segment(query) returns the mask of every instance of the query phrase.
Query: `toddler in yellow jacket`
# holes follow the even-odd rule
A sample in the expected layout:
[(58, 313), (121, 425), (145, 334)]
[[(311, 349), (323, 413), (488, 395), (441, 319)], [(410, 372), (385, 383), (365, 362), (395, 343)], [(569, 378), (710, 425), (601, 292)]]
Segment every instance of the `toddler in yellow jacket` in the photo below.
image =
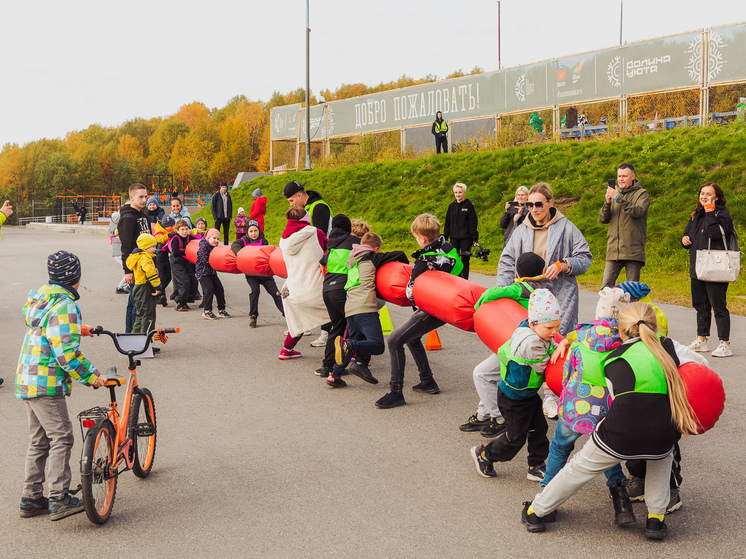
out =
[(135, 282), (133, 288), (133, 299), (136, 309), (136, 318), (132, 333), (147, 333), (155, 327), (156, 309), (156, 297), (160, 295), (160, 288), (161, 283), (153, 259), (156, 249), (156, 240), (152, 235), (144, 233), (137, 238), (137, 248), (127, 257), (126, 266), (133, 271)]

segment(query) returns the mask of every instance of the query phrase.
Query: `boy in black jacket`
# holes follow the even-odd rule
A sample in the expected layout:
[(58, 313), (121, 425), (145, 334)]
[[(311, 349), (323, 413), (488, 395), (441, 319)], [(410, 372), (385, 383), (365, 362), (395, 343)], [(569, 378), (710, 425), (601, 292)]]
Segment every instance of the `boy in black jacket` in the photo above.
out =
[(360, 244), (360, 238), (351, 234), (351, 221), (344, 213), (333, 216), (327, 251), (320, 260), (320, 264), (327, 267), (323, 286), (323, 298), (330, 317), (330, 326), (321, 368), (316, 370), (316, 374), (325, 379), (331, 374), (335, 361), (335, 338), (344, 335), (347, 325), (345, 314), (345, 307), (347, 296), (345, 289), (347, 278), (347, 261), (354, 244)]
[[(376, 402), (376, 407), (386, 409), (407, 404), (402, 394), (405, 363), (404, 345), (408, 346), (418, 368), (420, 383), (413, 387), (413, 391), (435, 394), (441, 392), (432, 374), (424, 346), (421, 340), (422, 336), (432, 330), (444, 325), (444, 322), (418, 309), (411, 318), (390, 335), (388, 345), (391, 358), (391, 372), (390, 391)], [(411, 231), (421, 248), (412, 255), (416, 260), (405, 292), (416, 308), (416, 303), (413, 296), (413, 287), (415, 279), (422, 273), (428, 270), (438, 270), (456, 275), (460, 273), (463, 265), (455, 250), (440, 234), (440, 224), (436, 217), (430, 214), (421, 214), (412, 222)]]

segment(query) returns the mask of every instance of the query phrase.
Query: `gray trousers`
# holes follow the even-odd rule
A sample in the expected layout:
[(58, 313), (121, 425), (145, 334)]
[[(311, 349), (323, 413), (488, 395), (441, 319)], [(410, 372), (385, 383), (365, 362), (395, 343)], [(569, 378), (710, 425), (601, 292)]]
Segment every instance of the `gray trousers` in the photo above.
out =
[(632, 260), (606, 260), (602, 287), (612, 287), (617, 284), (617, 280), (623, 267), (625, 269), (626, 281), (632, 281), (639, 282), (641, 272), (644, 262)]
[(477, 365), (473, 372), (473, 376), (474, 384), (480, 399), (477, 411), (479, 417), (483, 418), (488, 415), (499, 420), (503, 419), (498, 404), (498, 389), (501, 378), (500, 371), (500, 362), (498, 356), (493, 352), (489, 357)]
[(48, 466), (49, 477), (48, 482), (48, 497), (53, 498), (62, 498), (68, 493), (72, 477), (69, 463), (74, 442), (73, 430), (64, 396), (56, 397), (38, 397), (24, 400), (27, 412), (30, 436), (25, 465), (25, 476), (22, 497), (37, 498), (43, 496), (43, 484), (45, 480), (45, 466)]
[[(599, 474), (622, 461), (608, 454), (597, 447), (591, 437), (584, 446), (559, 472), (541, 492), (535, 496), (532, 506), (537, 516), (543, 517), (555, 510), (577, 492), (580, 488)], [(664, 515), (670, 499), (669, 480), (673, 456), (671, 452), (665, 458), (658, 460), (646, 460), (647, 464), (645, 480), (645, 501), (649, 513), (657, 515)]]

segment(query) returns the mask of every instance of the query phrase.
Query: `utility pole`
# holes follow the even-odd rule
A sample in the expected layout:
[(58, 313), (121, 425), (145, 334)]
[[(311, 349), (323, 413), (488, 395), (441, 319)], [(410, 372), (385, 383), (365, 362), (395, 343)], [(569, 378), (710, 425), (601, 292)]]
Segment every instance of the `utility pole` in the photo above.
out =
[(622, 42), (623, 16), (623, 0), (620, 0), (620, 46), (622, 46)]
[(499, 0), (497, 1), (498, 9), (498, 70), (502, 69), (501, 68), (501, 1)]
[(306, 29), (306, 143), (305, 166), (304, 170), (311, 170), (311, 159), (310, 120), (310, 72), (309, 74), (310, 62), (310, 0), (306, 0), (306, 20), (307, 24)]

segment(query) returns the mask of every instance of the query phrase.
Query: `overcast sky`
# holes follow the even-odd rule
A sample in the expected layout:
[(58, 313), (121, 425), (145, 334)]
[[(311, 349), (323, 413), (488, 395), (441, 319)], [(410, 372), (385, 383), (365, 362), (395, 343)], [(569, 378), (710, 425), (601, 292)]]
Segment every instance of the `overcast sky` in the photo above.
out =
[[(196, 1), (130, 0), (122, 3), (103, 0), (3, 1), (0, 13), (0, 148), (7, 142), (22, 144), (42, 138), (56, 138), (94, 123), (114, 127), (130, 119), (172, 115), (183, 105), (198, 100), (211, 108), (220, 107), (240, 93), (253, 100), (267, 101), (273, 91), (286, 92), (305, 86), (305, 52), (306, 0), (226, 0)], [(468, 73), (475, 65), (490, 71), (498, 69), (496, 0), (359, 0), (311, 0), (311, 94), (347, 83), (375, 84), (391, 81), (405, 74), (416, 79), (432, 74), (442, 78), (458, 69)], [(501, 0), (501, 60), (504, 68), (619, 44), (620, 0)], [(746, 20), (746, 4), (741, 0), (624, 0), (623, 40), (630, 42)]]

